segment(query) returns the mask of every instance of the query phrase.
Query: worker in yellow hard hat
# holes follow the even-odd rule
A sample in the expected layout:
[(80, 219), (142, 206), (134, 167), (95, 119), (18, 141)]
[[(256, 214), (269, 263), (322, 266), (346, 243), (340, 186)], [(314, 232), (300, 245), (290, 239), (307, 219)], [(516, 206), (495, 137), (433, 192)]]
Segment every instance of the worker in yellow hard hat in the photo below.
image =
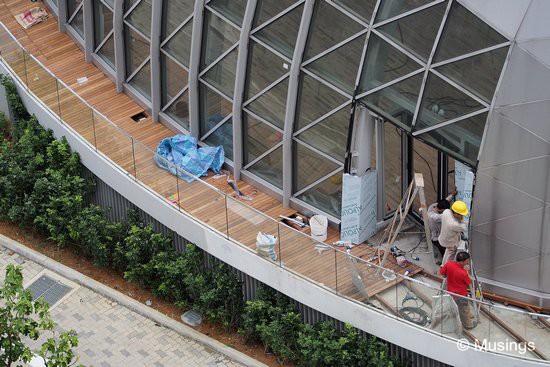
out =
[(466, 225), (463, 220), (464, 216), (468, 215), (468, 209), (466, 203), (462, 201), (456, 201), (452, 204), (451, 209), (445, 209), (441, 216), (441, 231), (438, 239), (440, 244), (446, 249), (442, 261), (442, 266), (449, 260), (454, 260), (456, 255), (457, 249), (460, 243), (462, 233), (466, 230)]

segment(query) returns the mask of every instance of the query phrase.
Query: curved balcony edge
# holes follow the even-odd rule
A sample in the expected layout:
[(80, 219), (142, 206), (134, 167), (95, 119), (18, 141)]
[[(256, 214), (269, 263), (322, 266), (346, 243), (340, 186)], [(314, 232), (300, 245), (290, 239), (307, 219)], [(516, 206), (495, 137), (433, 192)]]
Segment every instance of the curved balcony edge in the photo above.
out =
[(83, 164), (98, 177), (138, 207), (148, 213), (169, 228), (207, 252), (243, 272), (296, 300), (331, 317), (348, 323), (377, 337), (433, 359), (456, 366), (478, 365), (482, 366), (497, 365), (501, 367), (517, 366), (519, 362), (523, 366), (548, 366), (545, 362), (471, 348), (465, 352), (458, 349), (456, 340), (438, 335), (407, 322), (345, 298), (292, 272), (268, 261), (211, 229), (186, 213), (180, 212), (164, 200), (150, 191), (118, 168), (95, 150), (77, 134), (58, 120), (33, 94), (28, 91), (3, 63), (0, 63), (0, 72), (12, 76), (22, 99), (28, 111), (36, 116), (41, 125), (52, 130), (56, 137), (65, 136), (73, 150), (79, 153)]

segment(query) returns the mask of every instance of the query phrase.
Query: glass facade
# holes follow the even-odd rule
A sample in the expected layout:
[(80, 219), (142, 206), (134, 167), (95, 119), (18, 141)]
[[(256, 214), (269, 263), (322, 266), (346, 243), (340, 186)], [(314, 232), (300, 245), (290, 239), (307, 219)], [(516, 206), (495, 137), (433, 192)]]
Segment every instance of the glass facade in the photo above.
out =
[[(93, 53), (143, 97), (142, 103), (155, 107), (160, 121), (169, 122), (184, 133), (194, 135), (204, 144), (223, 145), (228, 163), (235, 164), (292, 201), (340, 218), (341, 185), (353, 103), (361, 103), (385, 122), (376, 131), (385, 157), (378, 162), (373, 160), (385, 183), (384, 203), (387, 210), (395, 209), (411, 170), (420, 170), (434, 187), (441, 154), (450, 167), (456, 159), (475, 168), (488, 112), (511, 42), (457, 1), (405, 0), (315, 0), (312, 9), (304, 6), (305, 0), (256, 1), (236, 0), (211, 0), (198, 3), (194, 0), (123, 0), (122, 17), (116, 18), (113, 0), (92, 0), (92, 14), (86, 15), (82, 0), (67, 0), (67, 24), (84, 40), (85, 20), (92, 20), (93, 29)], [(161, 56), (152, 60), (151, 51)], [(115, 26), (116, 19), (122, 19), (122, 24)], [(432, 186), (429, 197), (436, 196)], [(444, 171), (445, 181), (452, 186)]]

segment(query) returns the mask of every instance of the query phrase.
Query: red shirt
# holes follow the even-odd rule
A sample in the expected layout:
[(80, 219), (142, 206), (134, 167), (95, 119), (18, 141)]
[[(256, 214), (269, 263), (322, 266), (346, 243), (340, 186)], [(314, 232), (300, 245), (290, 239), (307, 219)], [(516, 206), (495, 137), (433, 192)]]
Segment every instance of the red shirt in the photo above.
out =
[(448, 261), (440, 270), (440, 275), (447, 275), (447, 290), (450, 292), (465, 296), (467, 296), (468, 287), (471, 282), (471, 280), (466, 270), (455, 261)]

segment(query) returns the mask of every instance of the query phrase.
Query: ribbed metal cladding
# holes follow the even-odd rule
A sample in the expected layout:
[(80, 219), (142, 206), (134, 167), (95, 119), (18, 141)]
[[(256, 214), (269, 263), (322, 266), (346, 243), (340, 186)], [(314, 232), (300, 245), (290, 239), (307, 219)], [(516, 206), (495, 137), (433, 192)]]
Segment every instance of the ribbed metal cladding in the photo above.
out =
[[(154, 230), (173, 238), (173, 245), (175, 250), (181, 252), (185, 251), (185, 246), (189, 243), (186, 239), (170, 230), (160, 222), (147, 213), (138, 208), (122, 195), (102, 181), (89, 170), (84, 167), (83, 176), (94, 180), (96, 184), (94, 192), (87, 199), (87, 203), (97, 205), (106, 208), (111, 208), (108, 212), (109, 219), (117, 221), (127, 220), (127, 210), (132, 209), (137, 210), (141, 219), (147, 224), (152, 224)], [(391, 355), (401, 359), (410, 361), (410, 365), (414, 367), (452, 367), (446, 364), (421, 355), (391, 343), (386, 342)], [(341, 331), (344, 327), (344, 323), (320, 312), (297, 301), (292, 300), (301, 314), (304, 322), (311, 324), (323, 321), (330, 321)], [(250, 300), (255, 298), (257, 289), (262, 283), (249, 275), (230, 266), (230, 267), (242, 282), (244, 300)], [(205, 252), (205, 262), (209, 267), (220, 260)], [(362, 332), (366, 337), (370, 334)]]

